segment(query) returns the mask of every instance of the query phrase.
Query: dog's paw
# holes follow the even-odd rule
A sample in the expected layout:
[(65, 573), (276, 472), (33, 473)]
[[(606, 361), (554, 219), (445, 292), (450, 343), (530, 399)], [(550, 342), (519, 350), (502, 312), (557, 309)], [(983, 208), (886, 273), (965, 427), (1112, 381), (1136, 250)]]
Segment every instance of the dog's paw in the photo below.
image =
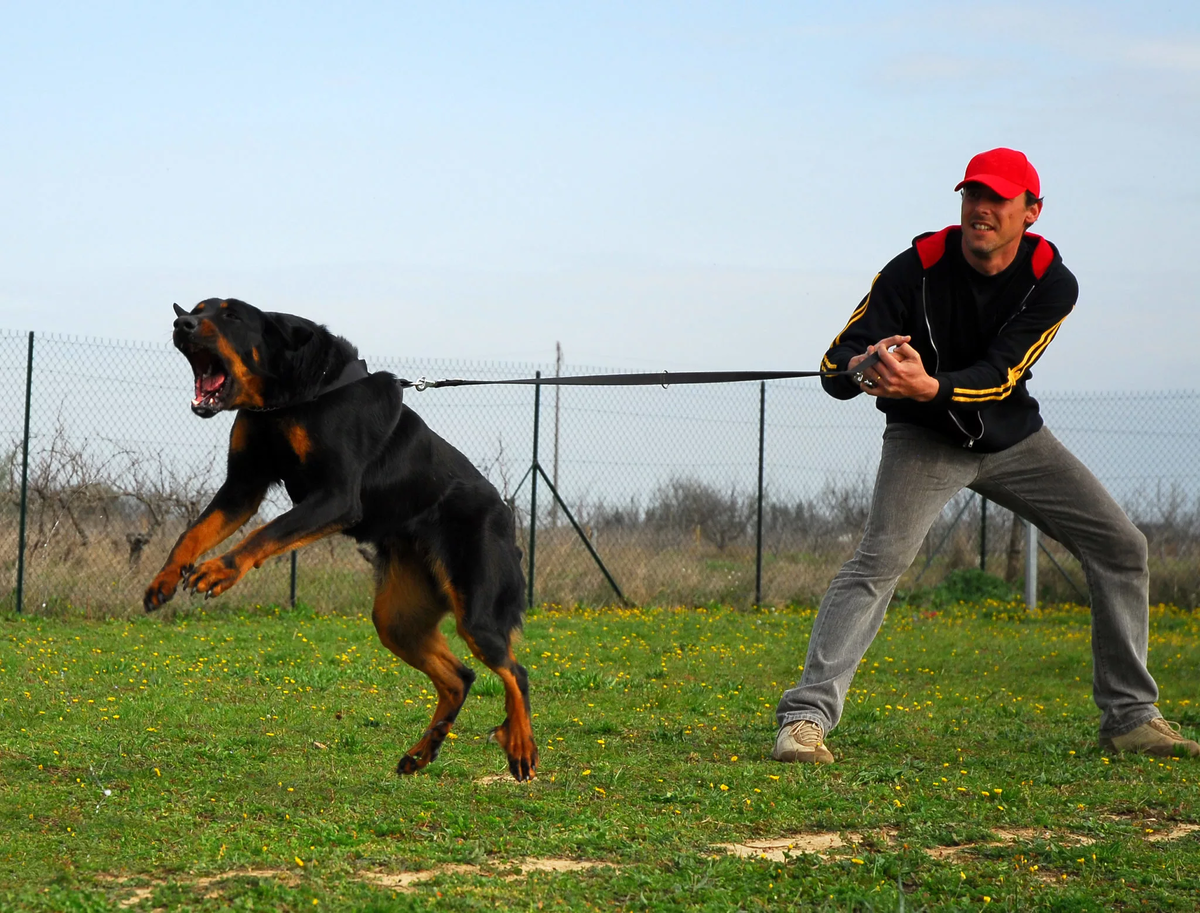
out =
[(172, 598), (186, 570), (172, 565), (164, 568), (154, 579), (145, 592), (143, 599), (143, 607), (146, 612), (155, 611)]
[(521, 731), (506, 721), (492, 730), (488, 740), (497, 742), (504, 750), (507, 756), (510, 772), (519, 782), (534, 779), (539, 755), (530, 730)]
[(402, 776), (415, 774), (425, 765), (419, 758), (411, 754), (407, 754), (400, 759), (397, 765), (396, 770), (397, 774)]
[(204, 594), (209, 598), (217, 596), (231, 588), (243, 576), (236, 564), (225, 555), (205, 562), (184, 575), (183, 581), (184, 587), (196, 594)]

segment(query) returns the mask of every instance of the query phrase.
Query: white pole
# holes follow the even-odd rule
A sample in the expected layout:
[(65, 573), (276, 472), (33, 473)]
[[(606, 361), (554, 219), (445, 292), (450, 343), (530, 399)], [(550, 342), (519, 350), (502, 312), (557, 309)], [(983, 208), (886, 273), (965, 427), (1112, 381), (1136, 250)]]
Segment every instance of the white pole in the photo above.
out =
[(1025, 572), (1025, 599), (1027, 608), (1035, 608), (1037, 604), (1037, 575), (1038, 553), (1038, 528), (1030, 522), (1026, 521), (1027, 526)]

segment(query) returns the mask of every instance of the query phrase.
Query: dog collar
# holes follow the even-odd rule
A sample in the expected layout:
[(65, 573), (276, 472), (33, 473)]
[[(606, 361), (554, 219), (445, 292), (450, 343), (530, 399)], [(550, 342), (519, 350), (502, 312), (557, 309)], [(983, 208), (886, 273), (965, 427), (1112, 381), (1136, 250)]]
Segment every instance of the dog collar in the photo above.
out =
[(363, 359), (358, 359), (347, 364), (333, 381), (323, 385), (310, 395), (306, 397), (289, 401), (276, 406), (253, 407), (251, 411), (262, 412), (275, 411), (309, 403), (335, 390), (366, 378), (371, 375)]
[(347, 364), (336, 379), (330, 383), (321, 387), (310, 399), (316, 399), (334, 390), (366, 378), (370, 375), (364, 359), (358, 359)]

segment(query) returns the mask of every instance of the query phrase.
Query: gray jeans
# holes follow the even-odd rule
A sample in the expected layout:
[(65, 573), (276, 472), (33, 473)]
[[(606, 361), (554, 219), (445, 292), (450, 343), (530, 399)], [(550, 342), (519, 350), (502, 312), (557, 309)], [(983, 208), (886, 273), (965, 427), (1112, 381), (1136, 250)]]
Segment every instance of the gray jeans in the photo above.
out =
[(1093, 698), (1101, 711), (1100, 735), (1122, 735), (1157, 717), (1157, 687), (1146, 666), (1148, 638), (1148, 573), (1146, 540), (1100, 483), (1045, 427), (1005, 451), (983, 455), (963, 448), (940, 435), (909, 423), (887, 425), (873, 499), (862, 541), (857, 550), (832, 581), (815, 619), (800, 683), (783, 694), (776, 711), (780, 725), (800, 720), (816, 721), (827, 733), (838, 724), (852, 677), (880, 627), (898, 579), (912, 563), (930, 527), (950, 499), (965, 486), (1014, 512), (1063, 544), (1082, 564), (1092, 599)]

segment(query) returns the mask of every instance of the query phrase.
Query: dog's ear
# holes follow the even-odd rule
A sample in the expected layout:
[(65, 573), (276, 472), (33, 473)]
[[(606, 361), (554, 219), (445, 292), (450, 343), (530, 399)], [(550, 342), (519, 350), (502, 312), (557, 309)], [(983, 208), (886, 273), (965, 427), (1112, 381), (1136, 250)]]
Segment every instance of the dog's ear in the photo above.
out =
[(188, 312), (181, 307), (177, 303), (173, 303), (174, 311), (177, 317), (185, 316)]
[(301, 348), (309, 342), (315, 335), (312, 326), (305, 320), (284, 314), (270, 314), (265, 316), (264, 332), (277, 336), (284, 349), (295, 350)]

